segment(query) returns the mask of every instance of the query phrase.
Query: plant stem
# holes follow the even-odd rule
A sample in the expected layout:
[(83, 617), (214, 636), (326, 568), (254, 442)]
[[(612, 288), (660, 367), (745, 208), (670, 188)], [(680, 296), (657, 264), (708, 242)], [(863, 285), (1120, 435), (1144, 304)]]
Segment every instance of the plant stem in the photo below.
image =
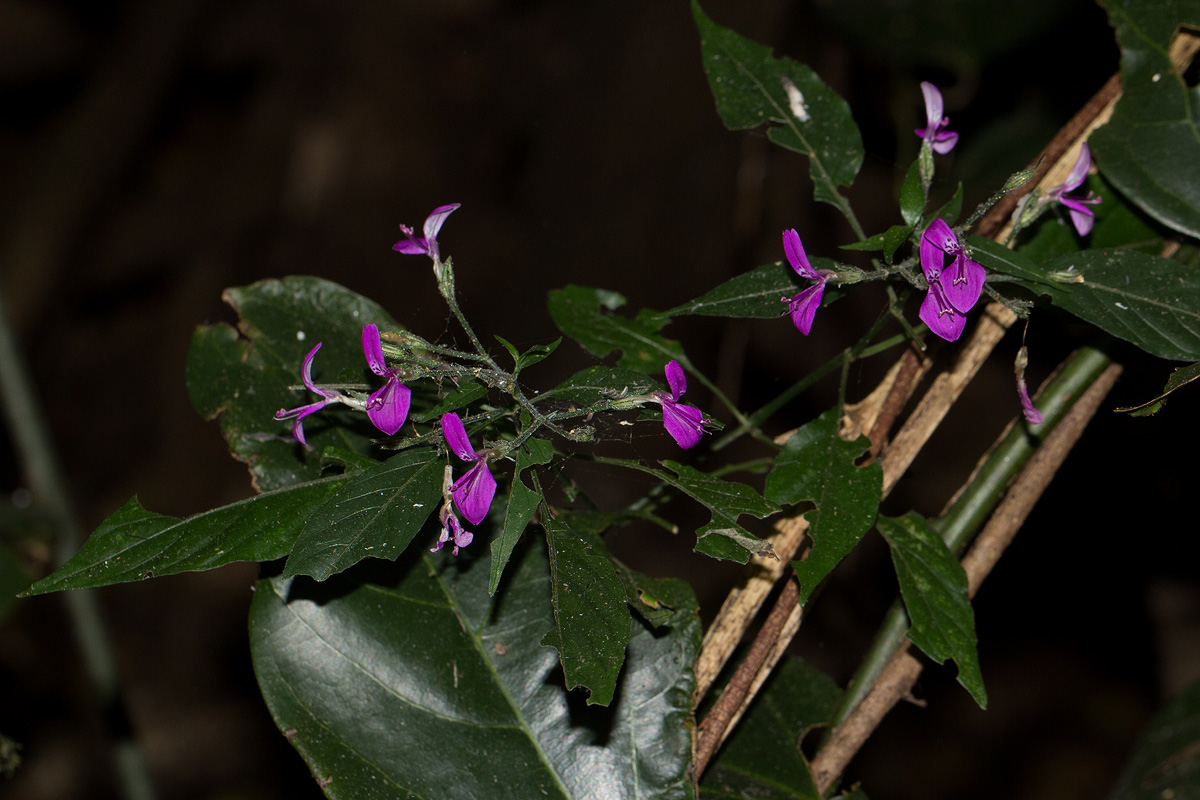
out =
[[(37, 502), (51, 520), (55, 534), (55, 566), (60, 566), (78, 551), (83, 541), (82, 532), (35, 393), (34, 386), (21, 357), (0, 295), (0, 400), (24, 475)], [(88, 588), (65, 592), (63, 597), (87, 673), (93, 685), (99, 712), (104, 719), (112, 721), (107, 730), (123, 797), (127, 800), (151, 800), (155, 796), (143, 755), (131, 735), (114, 654), (95, 591)]]

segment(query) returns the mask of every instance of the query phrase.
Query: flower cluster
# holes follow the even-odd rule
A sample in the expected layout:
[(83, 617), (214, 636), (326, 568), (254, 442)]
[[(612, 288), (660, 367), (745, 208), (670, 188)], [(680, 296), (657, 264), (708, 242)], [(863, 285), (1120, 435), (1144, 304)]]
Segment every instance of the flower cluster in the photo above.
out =
[[(965, 315), (977, 302), (982, 292), (986, 276), (984, 267), (968, 258), (965, 250), (947, 223), (936, 218), (923, 233), (920, 245), (920, 263), (928, 285), (928, 291), (918, 314), (934, 334), (949, 341), (958, 340), (965, 326)], [(948, 256), (952, 259), (948, 267), (944, 262)]]

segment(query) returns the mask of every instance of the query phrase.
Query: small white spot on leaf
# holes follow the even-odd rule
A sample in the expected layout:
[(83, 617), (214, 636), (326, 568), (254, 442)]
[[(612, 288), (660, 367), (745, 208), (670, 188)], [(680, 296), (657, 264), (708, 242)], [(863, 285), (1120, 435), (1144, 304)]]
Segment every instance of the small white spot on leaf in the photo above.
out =
[(296, 332), (297, 341), (304, 341), (306, 338), (306, 333), (301, 330)]
[(781, 82), (788, 98), (789, 106), (791, 113), (801, 122), (805, 122), (809, 121), (811, 117), (809, 113), (802, 93), (791, 80), (786, 76), (781, 76)]

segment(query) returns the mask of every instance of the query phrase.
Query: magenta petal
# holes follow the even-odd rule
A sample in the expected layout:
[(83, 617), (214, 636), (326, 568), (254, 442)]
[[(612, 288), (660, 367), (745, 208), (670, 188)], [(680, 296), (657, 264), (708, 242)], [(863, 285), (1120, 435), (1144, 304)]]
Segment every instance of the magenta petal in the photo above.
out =
[(943, 272), (939, 281), (947, 302), (958, 312), (965, 314), (975, 305), (981, 295), (986, 277), (986, 272), (982, 266), (960, 254), (948, 269)]
[[(936, 129), (942, 122), (944, 110), (944, 103), (942, 95), (935, 85), (923, 80), (920, 85), (923, 93), (928, 127)], [(924, 131), (920, 135), (925, 136)]]
[(318, 342), (309, 352), (303, 361), (301, 374), (303, 383), (309, 390), (320, 394), (324, 397), (330, 397), (331, 393), (317, 388), (313, 382), (311, 376), (311, 367), (315, 356), (323, 344)]
[(933, 150), (941, 154), (949, 153), (955, 147), (959, 137), (959, 133), (947, 131), (942, 131), (934, 136), (931, 146)]
[(824, 281), (820, 281), (787, 300), (792, 320), (797, 329), (804, 335), (809, 335), (815, 317), (815, 313), (819, 306), (825, 286)]
[(702, 413), (699, 409), (687, 405), (669, 402), (663, 402), (663, 423), (666, 430), (682, 448), (688, 449), (696, 445), (700, 440), (704, 430)]
[(399, 241), (393, 245), (393, 249), (404, 254), (427, 254), (428, 248), (424, 240), (410, 237)]
[(954, 310), (945, 299), (940, 283), (931, 283), (927, 294), (920, 308), (919, 317), (929, 328), (936, 335), (948, 341), (956, 341), (961, 335), (965, 327), (966, 318)]
[(448, 411), (441, 419), (442, 431), (447, 444), (454, 453), (462, 460), (471, 461), (477, 460), (477, 456), (469, 441), (464, 425), (456, 413)]
[(786, 257), (793, 269), (803, 277), (815, 280), (820, 280), (821, 276), (811, 265), (807, 258), (799, 236), (794, 228), (783, 232), (783, 243)]
[(1034, 407), (1029, 395), (1027, 386), (1024, 378), (1017, 378), (1017, 388), (1020, 401), (1022, 406), (1024, 419), (1031, 424), (1040, 424), (1043, 420), (1043, 415)]
[(462, 205), (458, 203), (453, 203), (437, 207), (427, 218), (423, 226), (426, 242), (434, 242), (439, 232), (447, 217)]
[(387, 381), (385, 385), (371, 395), (366, 404), (366, 412), (372, 423), (381, 431), (390, 436), (395, 435), (405, 423), (410, 408), (411, 390), (393, 377)]
[(1091, 163), (1090, 149), (1085, 142), (1081, 147), (1080, 153), (1077, 160), (1068, 176), (1059, 189), (1065, 192), (1071, 191), (1077, 188), (1084, 182), (1090, 169)]
[(486, 461), (481, 459), (476, 465), (451, 486), (451, 491), (455, 504), (466, 519), (473, 524), (478, 524), (486, 517), (496, 490), (497, 484), (488, 467)]
[(669, 401), (674, 402), (678, 400), (682, 394), (686, 392), (687, 386), (685, 374), (678, 361), (672, 360), (665, 366), (665, 375), (672, 393)]
[(362, 342), (365, 357), (372, 372), (381, 377), (388, 377), (393, 374), (387, 367), (382, 349), (380, 336), (376, 325), (369, 324), (363, 327)]
[(1085, 236), (1092, 230), (1094, 223), (1094, 212), (1085, 205), (1086, 199), (1063, 197), (1059, 199), (1061, 204), (1067, 207), (1073, 224), (1080, 236)]

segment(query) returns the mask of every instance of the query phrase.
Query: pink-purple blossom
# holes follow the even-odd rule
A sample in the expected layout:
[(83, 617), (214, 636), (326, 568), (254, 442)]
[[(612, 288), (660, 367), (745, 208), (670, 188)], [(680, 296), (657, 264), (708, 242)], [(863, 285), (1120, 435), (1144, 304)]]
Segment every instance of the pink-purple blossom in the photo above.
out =
[(786, 256), (791, 266), (802, 277), (817, 282), (790, 298), (786, 297), (781, 298), (781, 302), (787, 303), (792, 320), (798, 330), (806, 336), (810, 333), (816, 311), (819, 306), (825, 288), (826, 276), (814, 269), (807, 258), (799, 236), (795, 229), (783, 231), (783, 243)]
[(458, 555), (459, 547), (465, 547), (473, 541), (473, 533), (464, 529), (450, 505), (444, 503), (439, 515), (442, 526), (439, 537), (434, 547), (430, 548), (430, 552), (438, 552), (448, 541), (453, 541), (452, 555)]
[(281, 409), (275, 413), (275, 420), (294, 419), (292, 430), (294, 437), (302, 445), (308, 448), (302, 424), (304, 418), (323, 408), (331, 402), (345, 402), (344, 396), (335, 390), (318, 387), (313, 381), (311, 375), (312, 363), (316, 354), (321, 349), (322, 343), (318, 343), (309, 352), (303, 361), (301, 373), (303, 383), (308, 390), (320, 395), (322, 400), (291, 409)]
[(923, 94), (927, 120), (925, 127), (915, 129), (914, 133), (931, 146), (933, 150), (941, 154), (949, 153), (957, 143), (960, 134), (946, 129), (949, 123), (948, 117), (944, 116), (944, 105), (943, 98), (939, 90), (931, 83), (922, 81), (921, 86)]
[[(975, 304), (981, 295), (986, 275), (984, 267), (969, 258), (957, 237), (947, 223), (936, 218), (923, 233), (920, 245), (920, 262), (929, 287), (918, 314), (934, 334), (949, 341), (957, 341), (965, 326), (965, 315)], [(945, 262), (947, 256), (953, 258), (948, 267)]]
[(406, 238), (395, 243), (392, 249), (405, 254), (425, 254), (429, 256), (436, 262), (440, 262), (440, 252), (437, 240), (437, 236), (446, 219), (452, 212), (460, 207), (460, 203), (453, 203), (435, 208), (423, 223), (423, 237), (417, 237), (412, 228), (401, 224), (400, 229)]
[(475, 462), (472, 468), (451, 485), (451, 492), (455, 506), (471, 524), (478, 524), (486, 517), (497, 488), (496, 482), (487, 464), (490, 451), (485, 449), (477, 450), (472, 447), (463, 424), (457, 413), (449, 412), (442, 416), (441, 423), (444, 438), (451, 451), (462, 460)]
[(672, 360), (665, 366), (665, 375), (671, 391), (669, 393), (661, 390), (651, 393), (650, 398), (662, 405), (664, 427), (681, 448), (688, 449), (696, 445), (704, 432), (704, 415), (699, 409), (679, 402), (680, 397), (686, 392), (686, 379), (682, 368), (677, 361)]
[(1035, 408), (1029, 394), (1025, 378), (1025, 372), (1028, 362), (1028, 352), (1026, 347), (1022, 346), (1019, 350), (1014, 363), (1014, 370), (1016, 378), (1016, 386), (1024, 417), (1029, 424), (1039, 424), (1043, 422), (1043, 414)]
[(1086, 179), (1091, 165), (1090, 149), (1084, 142), (1076, 162), (1064, 183), (1047, 191), (1046, 202), (1058, 202), (1068, 209), (1072, 222), (1081, 237), (1090, 233), (1094, 223), (1094, 213), (1088, 206), (1100, 203), (1103, 199), (1090, 192), (1083, 196), (1077, 195), (1073, 196), (1066, 194), (1080, 187)]
[(366, 413), (373, 424), (381, 431), (390, 436), (395, 435), (405, 423), (410, 408), (411, 390), (400, 381), (399, 370), (387, 366), (384, 356), (378, 328), (375, 324), (369, 324), (363, 327), (362, 340), (363, 349), (369, 367), (374, 374), (387, 379), (385, 385), (370, 395), (365, 405)]

